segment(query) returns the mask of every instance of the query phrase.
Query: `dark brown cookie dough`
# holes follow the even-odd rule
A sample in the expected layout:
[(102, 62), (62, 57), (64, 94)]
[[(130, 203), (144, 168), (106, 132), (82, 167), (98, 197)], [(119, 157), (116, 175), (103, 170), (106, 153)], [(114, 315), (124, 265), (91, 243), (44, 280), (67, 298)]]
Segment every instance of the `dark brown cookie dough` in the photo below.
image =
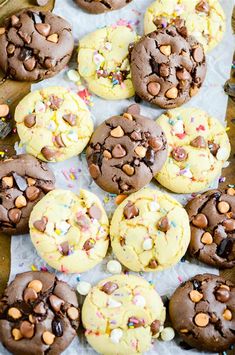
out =
[(115, 10), (119, 9), (125, 6), (131, 2), (133, 0), (75, 0), (76, 3), (82, 8), (88, 12), (95, 14), (97, 14)]
[(188, 203), (185, 207), (189, 215), (191, 228), (191, 239), (189, 247), (189, 251), (190, 255), (207, 264), (222, 268), (232, 268), (235, 264), (235, 191), (232, 187), (226, 190), (228, 191), (211, 190), (197, 196)]
[(76, 293), (72, 290), (68, 284), (57, 279), (52, 273), (36, 271), (18, 274), (15, 279), (6, 289), (0, 303), (0, 340), (7, 349), (14, 354), (36, 355), (51, 354), (60, 354), (66, 349), (76, 335), (79, 324), (79, 317), (80, 313), (77, 300)]
[(230, 282), (221, 277), (210, 274), (204, 274), (202, 275), (197, 275), (179, 286), (170, 300), (169, 309), (170, 316), (173, 326), (187, 344), (200, 350), (215, 352), (221, 352), (229, 348), (235, 341), (235, 286)]
[(74, 44), (71, 27), (69, 23), (60, 17), (49, 12), (43, 12), (26, 9), (6, 19), (3, 25), (0, 29), (0, 67), (7, 75), (15, 80), (33, 82), (54, 76), (63, 69), (70, 59), (73, 50)]
[(24, 234), (29, 231), (28, 222), (31, 211), (37, 202), (48, 192), (54, 188), (55, 179), (54, 175), (47, 165), (34, 157), (26, 154), (22, 154), (0, 162), (0, 231), (10, 235)]
[(130, 194), (140, 189), (150, 182), (152, 178), (162, 167), (167, 157), (167, 145), (165, 136), (161, 128), (152, 120), (140, 115), (140, 109), (138, 105), (134, 104), (128, 108), (126, 113), (121, 116), (114, 116), (102, 123), (94, 132), (87, 150), (87, 159), (90, 173), (94, 180), (102, 189), (111, 193), (119, 194), (121, 193)]
[(179, 24), (177, 27), (171, 26), (153, 32), (143, 37), (140, 41), (135, 44), (131, 53), (131, 67), (132, 79), (134, 87), (138, 96), (147, 101), (163, 108), (171, 108), (178, 107), (190, 100), (192, 96), (196, 95), (204, 80), (206, 73), (206, 61), (203, 48), (192, 36), (187, 37), (187, 29)]

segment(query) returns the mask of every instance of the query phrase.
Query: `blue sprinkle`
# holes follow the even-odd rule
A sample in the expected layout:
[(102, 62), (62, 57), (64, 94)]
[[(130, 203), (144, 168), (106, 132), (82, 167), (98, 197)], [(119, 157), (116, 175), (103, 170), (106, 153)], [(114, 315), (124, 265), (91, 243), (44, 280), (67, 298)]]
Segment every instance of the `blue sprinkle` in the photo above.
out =
[(174, 228), (178, 225), (173, 221), (171, 221), (172, 228), (173, 226)]
[(79, 283), (81, 279), (79, 275), (76, 279)]
[(175, 125), (175, 121), (171, 119), (168, 120), (168, 121), (170, 125), (173, 125), (171, 126)]

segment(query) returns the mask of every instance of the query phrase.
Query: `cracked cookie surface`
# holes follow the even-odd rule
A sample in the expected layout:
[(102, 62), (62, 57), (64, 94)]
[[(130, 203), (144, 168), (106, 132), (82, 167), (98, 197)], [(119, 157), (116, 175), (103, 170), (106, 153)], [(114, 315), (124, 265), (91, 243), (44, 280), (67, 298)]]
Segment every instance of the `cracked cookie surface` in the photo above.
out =
[(161, 126), (166, 136), (168, 144), (168, 157), (166, 162), (161, 170), (156, 176), (157, 181), (162, 185), (172, 191), (178, 193), (191, 193), (201, 191), (209, 187), (214, 180), (221, 175), (222, 167), (229, 157), (231, 148), (225, 127), (216, 119), (212, 117), (207, 113), (199, 109), (193, 108), (186, 108), (184, 109), (177, 109), (171, 110), (162, 115), (157, 119), (157, 123)]
[(97, 14), (115, 10), (119, 9), (125, 6), (131, 2), (133, 0), (75, 0), (78, 5), (82, 8), (88, 12), (95, 14)]
[(7, 234), (12, 235), (23, 234), (28, 233), (29, 229), (28, 224), (30, 214), (33, 208), (36, 204), (46, 193), (54, 188), (55, 178), (52, 172), (46, 164), (27, 154), (22, 154), (7, 159), (0, 162), (0, 231)]
[(157, 338), (165, 320), (165, 308), (160, 297), (153, 287), (147, 281), (142, 278), (131, 275), (116, 275), (108, 278), (99, 282), (89, 293), (84, 302), (82, 313), (82, 320), (86, 337), (91, 346), (98, 352), (106, 355), (117, 354), (123, 355), (130, 354), (140, 354), (144, 353), (150, 349), (153, 338)]
[(52, 267), (62, 272), (71, 273), (78, 273), (86, 271), (90, 269), (100, 262), (105, 257), (109, 243), (108, 232), (109, 234), (109, 222), (105, 211), (99, 199), (91, 192), (81, 189), (79, 195), (67, 190), (55, 189), (48, 194), (36, 205), (31, 214), (29, 223), (31, 239), (39, 255)]
[(218, 0), (155, 0), (148, 8), (145, 15), (144, 23), (145, 33), (149, 33), (156, 30), (156, 25), (162, 27), (163, 27), (179, 18), (185, 21), (185, 26), (187, 27), (189, 34), (194, 36), (203, 46), (206, 52), (211, 50), (222, 40), (226, 26), (226, 18), (223, 9)]
[(207, 264), (221, 268), (232, 268), (235, 264), (235, 190), (229, 187), (226, 191), (212, 190), (206, 192), (193, 198), (185, 207), (188, 213), (191, 225), (191, 239), (189, 247), (189, 253), (194, 257)]
[(208, 274), (202, 275), (197, 275), (180, 285), (171, 298), (169, 308), (170, 318), (175, 329), (187, 344), (200, 350), (215, 352), (221, 352), (228, 349), (235, 341), (235, 285), (219, 276)]
[(78, 64), (78, 70), (80, 74), (87, 82), (89, 90), (102, 98), (112, 100), (118, 100), (128, 98), (134, 96), (134, 90), (131, 79), (129, 57), (129, 46), (138, 40), (138, 37), (134, 30), (126, 26), (118, 26), (114, 25), (109, 27), (105, 27), (89, 34), (79, 41)]
[(117, 194), (122, 193), (129, 194), (140, 189), (150, 182), (156, 171), (159, 171), (165, 162), (167, 155), (167, 145), (165, 135), (158, 125), (152, 120), (140, 115), (140, 107), (133, 103), (122, 116), (113, 116), (97, 127), (92, 137), (87, 150), (87, 159), (90, 173), (96, 183), (103, 189), (108, 192)]
[(60, 17), (50, 12), (40, 12), (28, 9), (17, 13), (6, 19), (3, 25), (0, 29), (0, 49), (1, 53), (0, 60), (0, 66), (6, 75), (15, 80), (35, 82), (55, 75), (64, 68), (70, 59), (73, 50), (74, 44), (71, 27), (67, 21)]
[(178, 25), (160, 29), (145, 36), (141, 40), (135, 44), (131, 53), (131, 73), (133, 85), (138, 96), (147, 101), (163, 108), (172, 108), (180, 106), (188, 101), (197, 94), (205, 78), (206, 72), (206, 60), (203, 48), (195, 38), (187, 36), (187, 30), (180, 20)]
[(63, 161), (82, 152), (88, 142), (93, 131), (93, 124), (90, 113), (86, 105), (79, 96), (65, 88), (61, 87), (49, 87), (44, 89), (35, 91), (25, 96), (20, 102), (16, 108), (15, 113), (15, 119), (17, 126), (17, 130), (22, 143), (26, 145), (26, 151), (42, 160), (52, 162)]
[(156, 190), (147, 188), (137, 192), (129, 196), (119, 205), (115, 211), (111, 222), (110, 233), (111, 242), (114, 253), (120, 262), (132, 271), (157, 271), (165, 269), (179, 262), (186, 252), (190, 239), (190, 233), (189, 220), (186, 212), (180, 203), (168, 195), (160, 192)]
[(0, 339), (3, 345), (13, 354), (22, 354), (31, 355), (36, 354), (40, 355), (49, 354), (59, 354), (65, 350), (75, 337), (79, 324), (79, 318), (80, 312), (75, 291), (66, 283), (57, 279), (54, 275), (48, 272), (42, 272), (36, 271), (18, 274), (6, 289), (0, 302)]

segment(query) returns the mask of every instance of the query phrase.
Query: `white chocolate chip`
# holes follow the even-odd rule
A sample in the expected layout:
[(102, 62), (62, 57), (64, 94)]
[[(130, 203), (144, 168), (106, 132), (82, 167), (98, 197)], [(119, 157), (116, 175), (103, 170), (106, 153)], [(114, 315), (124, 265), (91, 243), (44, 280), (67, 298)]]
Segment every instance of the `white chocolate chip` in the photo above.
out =
[(51, 120), (50, 121), (47, 127), (49, 129), (47, 130), (54, 131), (56, 130), (56, 125), (55, 121)]
[(148, 238), (144, 240), (143, 245), (143, 249), (146, 250), (151, 250), (153, 245), (153, 242), (151, 238)]
[(146, 301), (144, 297), (140, 295), (136, 295), (133, 299), (133, 302), (136, 306), (144, 308), (142, 307), (145, 307), (146, 303)]
[(75, 142), (78, 142), (78, 136), (76, 132), (74, 131), (70, 131), (67, 135), (68, 139)]
[(171, 327), (167, 327), (163, 329), (161, 333), (161, 339), (164, 341), (169, 341), (173, 340), (175, 336), (175, 332), (173, 328)]
[(74, 82), (78, 82), (80, 81), (80, 77), (79, 73), (75, 70), (72, 69), (68, 71), (67, 74), (69, 80)]
[(65, 221), (60, 221), (62, 222), (57, 222), (56, 225), (56, 229), (60, 231), (61, 232), (60, 235), (65, 235), (69, 229), (70, 229), (71, 225)]
[(123, 335), (123, 331), (119, 328), (115, 328), (117, 329), (113, 329), (110, 334), (110, 338), (112, 342), (112, 343), (117, 344), (119, 343)]
[(38, 113), (44, 113), (46, 111), (46, 107), (44, 103), (42, 101), (38, 101), (37, 103), (36, 101), (35, 108), (35, 112)]
[(184, 176), (188, 178), (192, 178), (193, 176), (193, 175), (189, 168), (185, 168), (185, 169), (180, 171), (180, 175)]
[(122, 267), (120, 263), (116, 260), (112, 260), (107, 263), (107, 271), (111, 273), (112, 274), (120, 274), (122, 270)]
[(80, 281), (77, 286), (77, 291), (79, 294), (84, 296), (88, 294), (91, 288), (91, 284), (88, 282), (84, 281)]
[(112, 49), (112, 43), (108, 42), (107, 41), (104, 45), (105, 49), (107, 49), (109, 51), (113, 50)]
[(226, 148), (225, 147), (221, 147), (220, 149), (219, 147), (217, 154), (216, 153), (216, 158), (221, 161), (225, 161), (228, 157), (228, 152)]
[(109, 298), (108, 301), (108, 307), (113, 308), (118, 308), (122, 306), (123, 305), (119, 302), (118, 302), (115, 300), (111, 298)]
[(176, 134), (183, 134), (184, 132), (184, 125), (182, 120), (178, 120), (173, 127), (173, 132)]
[(153, 212), (155, 212), (159, 210), (160, 209), (160, 205), (155, 201), (154, 201), (150, 203), (150, 210)]

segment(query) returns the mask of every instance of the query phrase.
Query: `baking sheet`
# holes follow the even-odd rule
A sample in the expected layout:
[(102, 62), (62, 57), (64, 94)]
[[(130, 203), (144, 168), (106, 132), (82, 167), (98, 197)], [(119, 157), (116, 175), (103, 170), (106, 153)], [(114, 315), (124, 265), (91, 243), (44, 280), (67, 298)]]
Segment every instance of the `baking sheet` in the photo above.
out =
[[(231, 24), (231, 15), (235, 0), (223, 0), (221, 2), (227, 17), (227, 32), (221, 44), (207, 56), (208, 70), (205, 82), (199, 94), (184, 106), (190, 107), (196, 106), (209, 112), (223, 122), (226, 112), (227, 98), (223, 90), (223, 84), (229, 76), (232, 59), (234, 39), (232, 35)], [(143, 34), (143, 18), (146, 8), (151, 4), (153, 0), (133, 0), (131, 4), (118, 11), (94, 16), (86, 13), (79, 9), (72, 0), (57, 0), (54, 12), (64, 17), (72, 23), (74, 36), (77, 44), (80, 38), (88, 33), (104, 26), (116, 23), (123, 24), (128, 24), (135, 28), (139, 34)], [(95, 184), (89, 176), (84, 153), (63, 163), (50, 164), (56, 176), (56, 187), (69, 189), (76, 192), (82, 187), (88, 189), (99, 196), (103, 203), (110, 217), (115, 208), (114, 196), (104, 192)], [(180, 283), (199, 273), (210, 272), (218, 275), (218, 270), (203, 265), (194, 261), (182, 260), (177, 266), (161, 272), (140, 274), (154, 284), (160, 295), (169, 297)], [(12, 280), (17, 273), (37, 269), (53, 271), (37, 255), (28, 235), (12, 237), (11, 252), (12, 258), (10, 279)], [(89, 106), (95, 125), (99, 124), (110, 116), (121, 113), (129, 104), (134, 103), (134, 98), (115, 102), (105, 101), (92, 95), (92, 100)], [(106, 265), (109, 260), (115, 259), (110, 250), (108, 255), (102, 263), (90, 271), (83, 274), (68, 275), (57, 272), (58, 277), (66, 281), (75, 288), (79, 280), (89, 281), (93, 286), (100, 280), (111, 275), (106, 270)], [(158, 354), (163, 355), (204, 354), (195, 350), (184, 350), (177, 344), (180, 340), (176, 338), (170, 342), (157, 341), (148, 355)], [(76, 91), (82, 91), (84, 87), (79, 87), (68, 79), (67, 74), (69, 69), (76, 69), (76, 61), (72, 61), (64, 71), (55, 77), (32, 86), (32, 90), (53, 85), (62, 85)], [(96, 353), (87, 343), (81, 333), (64, 353), (65, 355), (84, 354), (92, 355)], [(141, 112), (154, 120), (161, 114), (162, 110), (145, 103), (141, 103)], [(190, 196), (171, 194), (184, 204)], [(4, 355), (9, 354), (0, 343), (0, 354)], [(16, 148), (18, 153), (24, 152), (24, 148), (17, 144)], [(163, 190), (157, 183), (151, 183), (151, 187)], [(83, 298), (79, 296), (81, 303)]]

